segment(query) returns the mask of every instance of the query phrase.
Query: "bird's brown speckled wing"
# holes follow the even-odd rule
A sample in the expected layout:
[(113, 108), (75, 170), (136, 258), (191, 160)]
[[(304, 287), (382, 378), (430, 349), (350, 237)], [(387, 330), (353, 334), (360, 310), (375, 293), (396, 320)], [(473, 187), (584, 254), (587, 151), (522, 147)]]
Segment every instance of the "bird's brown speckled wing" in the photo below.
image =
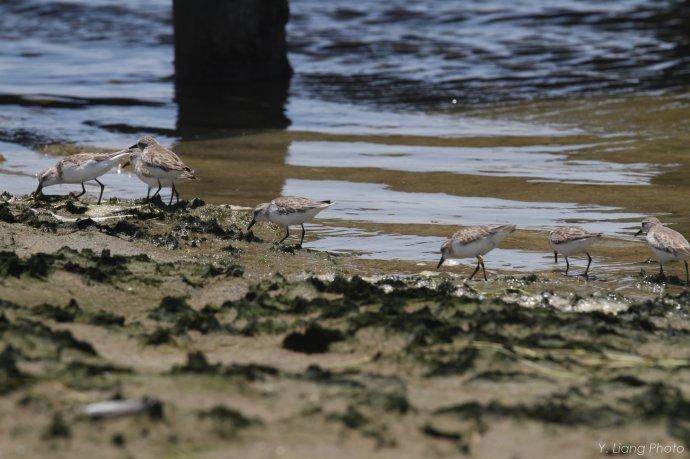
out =
[(283, 214), (302, 213), (315, 208), (323, 206), (322, 202), (312, 200), (307, 198), (291, 196), (284, 197), (278, 197), (271, 202), (277, 207), (279, 213)]
[(486, 226), (469, 226), (461, 228), (454, 233), (451, 237), (451, 239), (458, 241), (460, 244), (465, 245), (487, 236), (493, 233), (493, 228)]
[(93, 160), (98, 162), (109, 159), (111, 158), (111, 154), (103, 153), (81, 153), (68, 156), (59, 161), (59, 166), (64, 167), (75, 167), (80, 165), (90, 160)]
[(191, 169), (185, 165), (179, 157), (172, 151), (160, 145), (156, 144), (147, 147), (141, 155), (141, 160), (144, 166), (149, 168), (153, 167), (168, 171), (180, 171), (191, 172)]
[(550, 241), (555, 244), (559, 244), (573, 241), (581, 239), (585, 239), (593, 237), (597, 237), (601, 235), (601, 233), (591, 233), (580, 227), (560, 227), (550, 232), (549, 237)]
[(683, 235), (669, 228), (657, 224), (650, 232), (648, 239), (649, 244), (656, 249), (668, 252), (676, 256), (685, 255), (690, 255), (690, 245)]

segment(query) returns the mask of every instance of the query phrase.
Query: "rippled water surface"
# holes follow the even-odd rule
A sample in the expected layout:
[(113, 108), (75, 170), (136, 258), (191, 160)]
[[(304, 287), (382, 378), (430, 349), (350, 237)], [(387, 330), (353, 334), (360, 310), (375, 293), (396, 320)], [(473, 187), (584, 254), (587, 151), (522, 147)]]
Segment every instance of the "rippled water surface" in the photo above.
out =
[[(690, 233), (690, 205), (686, 201), (690, 164), (688, 159), (690, 104), (686, 87), (690, 71), (690, 8), (687, 2), (630, 0), (610, 1), (521, 1), (491, 0), (459, 2), (440, 0), (342, 1), (292, 0), (288, 37), (291, 62), (295, 72), (279, 116), (267, 112), (251, 130), (228, 119), (204, 128), (204, 113), (191, 120), (183, 99), (175, 100), (171, 10), (169, 0), (83, 1), (26, 0), (21, 2), (0, 2), (0, 181), (2, 190), (25, 194), (36, 188), (34, 173), (54, 163), (60, 155), (90, 148), (121, 149), (142, 134), (153, 134), (176, 149), (202, 180), (182, 187), (183, 196), (197, 195), (209, 201), (253, 205), (284, 193), (336, 201), (310, 228), (310, 248), (335, 252), (354, 252), (367, 259), (434, 264), (440, 243), (457, 225), (514, 223), (520, 229), (487, 258), (494, 268), (517, 270), (549, 269), (554, 266), (545, 241), (546, 231), (556, 225), (579, 224), (610, 237), (598, 247), (596, 262), (634, 272), (647, 254), (632, 238), (637, 221), (645, 214), (660, 214), (679, 230)], [(129, 171), (105, 175), (106, 196), (142, 197), (147, 190)], [(47, 191), (65, 193), (76, 188), (65, 184)]]

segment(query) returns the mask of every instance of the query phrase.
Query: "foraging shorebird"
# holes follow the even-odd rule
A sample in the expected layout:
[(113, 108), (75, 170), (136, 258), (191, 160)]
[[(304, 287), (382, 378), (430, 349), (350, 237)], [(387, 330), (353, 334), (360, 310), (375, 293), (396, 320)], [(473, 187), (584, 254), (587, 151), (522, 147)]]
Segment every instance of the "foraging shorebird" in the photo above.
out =
[(439, 269), (446, 259), (471, 258), (477, 257), (477, 265), (469, 280), (475, 276), (481, 266), (485, 280), (487, 280), (483, 257), (483, 255), (492, 250), (509, 234), (516, 230), (516, 225), (504, 225), (495, 227), (483, 226), (473, 226), (461, 228), (452, 235), (441, 247), (441, 258), (436, 268)]
[(687, 259), (690, 258), (690, 244), (683, 235), (678, 232), (666, 227), (656, 217), (646, 217), (642, 220), (640, 229), (634, 236), (646, 234), (646, 241), (651, 251), (660, 264), (660, 270), (659, 274), (663, 276), (663, 263), (670, 261), (683, 261), (685, 266), (686, 276), (686, 284), (690, 284), (690, 277), (688, 273), (688, 264)]
[(105, 186), (97, 179), (117, 165), (126, 162), (130, 153), (127, 149), (113, 153), (82, 153), (69, 156), (60, 160), (53, 166), (42, 171), (37, 175), (38, 181), (38, 186), (34, 194), (38, 195), (42, 193), (42, 189), (46, 187), (61, 184), (81, 184), (82, 188), (82, 192), (74, 196), (79, 198), (86, 193), (84, 182), (93, 180), (101, 187), (98, 202), (100, 205)]
[(553, 230), (549, 233), (549, 242), (554, 254), (555, 263), (558, 263), (558, 252), (564, 256), (566, 263), (566, 268), (565, 275), (567, 276), (570, 267), (568, 257), (576, 254), (585, 253), (588, 259), (588, 264), (583, 276), (587, 277), (592, 260), (591, 256), (588, 252), (589, 247), (597, 238), (601, 237), (601, 233), (591, 233), (580, 227), (560, 227)]
[(299, 246), (301, 248), (305, 234), (304, 223), (310, 221), (320, 212), (332, 205), (331, 201), (315, 201), (307, 198), (299, 197), (278, 197), (270, 202), (258, 205), (253, 211), (253, 217), (247, 229), (248, 232), (257, 221), (267, 221), (286, 227), (286, 235), (278, 242), (279, 244), (289, 237), (289, 226), (294, 225), (301, 225), (302, 231)]
[(148, 186), (147, 197), (148, 201), (151, 188), (158, 187), (152, 198), (158, 195), (163, 187), (171, 187), (171, 194), (169, 205), (172, 204), (173, 196), (176, 196), (178, 203), (180, 198), (175, 186), (175, 183), (181, 180), (196, 180), (194, 173), (175, 153), (161, 145), (152, 136), (145, 136), (140, 138), (136, 144), (130, 147), (130, 161), (138, 178)]

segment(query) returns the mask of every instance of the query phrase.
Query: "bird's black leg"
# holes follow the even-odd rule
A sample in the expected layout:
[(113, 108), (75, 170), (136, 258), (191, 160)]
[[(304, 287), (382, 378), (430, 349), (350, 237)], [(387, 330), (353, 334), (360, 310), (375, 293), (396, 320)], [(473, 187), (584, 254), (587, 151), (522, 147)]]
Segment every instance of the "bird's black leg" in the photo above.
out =
[(480, 267), (480, 259), (478, 256), (477, 260), (477, 264), (475, 269), (472, 274), (468, 279), (468, 280), (472, 280), (474, 276), (475, 276), (478, 271)]
[(151, 198), (152, 199), (159, 195), (160, 191), (161, 191), (162, 187), (160, 180), (158, 180), (158, 188), (157, 190)]
[(566, 269), (565, 274), (567, 277), (569, 269), (570, 265), (569, 267), (569, 262), (568, 257), (564, 257), (566, 262)]
[(660, 261), (660, 270), (659, 275), (662, 276), (664, 275), (663, 270), (663, 265)]
[(557, 263), (558, 263), (558, 252), (554, 251), (554, 262)]
[(99, 185), (101, 189), (100, 192), (98, 202), (97, 204), (100, 205), (101, 203), (102, 197), (104, 190), (104, 184), (101, 183), (98, 179), (94, 179)]
[(172, 204), (172, 202), (173, 196), (177, 195), (177, 202), (179, 202), (179, 194), (178, 194), (174, 183), (172, 184), (171, 193), (171, 197), (170, 204)]
[(484, 279), (486, 281), (488, 280), (487, 277), (484, 263), (483, 258), (484, 257), (480, 257), (482, 256), (478, 257), (480, 261), (483, 273)]
[(289, 236), (289, 227), (286, 226), (286, 235), (277, 243), (279, 244), (286, 240)]
[(299, 246), (301, 249), (302, 245), (304, 239), (305, 233), (305, 229), (303, 224), (301, 224), (302, 231), (301, 236), (301, 237), (300, 241)]
[(592, 261), (592, 258), (588, 252), (586, 252), (586, 254), (588, 258), (588, 263), (585, 271), (583, 275), (586, 277), (588, 276), (588, 271)]
[(78, 198), (85, 194), (86, 192), (84, 184), (84, 182), (81, 183), (82, 188), (82, 192), (74, 196), (76, 198)]
[(176, 203), (179, 203), (180, 199), (179, 192), (175, 187), (173, 183), (173, 190), (176, 196)]
[(689, 285), (690, 285), (690, 278), (688, 270), (688, 264), (687, 260), (684, 260), (685, 267), (686, 273), (686, 286)]

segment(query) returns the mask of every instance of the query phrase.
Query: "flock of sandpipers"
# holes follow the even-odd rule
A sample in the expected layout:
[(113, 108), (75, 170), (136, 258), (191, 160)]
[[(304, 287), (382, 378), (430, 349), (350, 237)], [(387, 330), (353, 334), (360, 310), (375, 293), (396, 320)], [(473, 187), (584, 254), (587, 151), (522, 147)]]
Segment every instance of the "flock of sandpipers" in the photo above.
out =
[[(97, 204), (101, 203), (104, 187), (98, 178), (117, 165), (124, 166), (131, 165), (138, 178), (148, 186), (147, 199), (152, 199), (159, 195), (163, 187), (171, 188), (170, 206), (174, 196), (179, 203), (179, 194), (176, 189), (176, 183), (185, 180), (196, 180), (194, 173), (173, 151), (162, 146), (153, 137), (145, 136), (129, 148), (111, 154), (83, 153), (69, 156), (59, 161), (53, 166), (38, 174), (38, 187), (35, 194), (40, 195), (44, 187), (60, 184), (81, 184), (82, 190), (76, 197), (85, 194), (84, 182), (94, 180), (101, 188)], [(483, 256), (496, 247), (502, 240), (516, 229), (516, 225), (476, 226), (462, 227), (441, 245), (441, 257), (437, 269), (448, 259), (477, 258), (477, 265), (469, 280), (473, 278), (481, 266), (485, 280), (487, 279)], [(247, 231), (258, 221), (267, 221), (286, 227), (286, 233), (280, 242), (289, 237), (289, 226), (300, 225), (302, 230), (299, 246), (303, 243), (305, 233), (304, 224), (314, 218), (317, 214), (331, 205), (331, 201), (316, 201), (301, 197), (278, 197), (270, 202), (261, 204), (253, 209), (253, 216)], [(652, 253), (660, 264), (660, 274), (663, 274), (663, 264), (669, 261), (683, 261), (685, 265), (686, 283), (690, 283), (687, 260), (690, 256), (690, 243), (679, 233), (665, 226), (655, 216), (642, 219), (641, 227), (636, 235), (646, 234), (646, 240)], [(549, 232), (549, 241), (557, 263), (559, 252), (566, 260), (566, 276), (570, 267), (568, 257), (579, 254), (586, 254), (588, 263), (583, 275), (587, 277), (592, 260), (588, 247), (603, 234), (590, 232), (578, 227), (560, 227)], [(154, 195), (150, 196), (152, 188), (156, 188)]]

